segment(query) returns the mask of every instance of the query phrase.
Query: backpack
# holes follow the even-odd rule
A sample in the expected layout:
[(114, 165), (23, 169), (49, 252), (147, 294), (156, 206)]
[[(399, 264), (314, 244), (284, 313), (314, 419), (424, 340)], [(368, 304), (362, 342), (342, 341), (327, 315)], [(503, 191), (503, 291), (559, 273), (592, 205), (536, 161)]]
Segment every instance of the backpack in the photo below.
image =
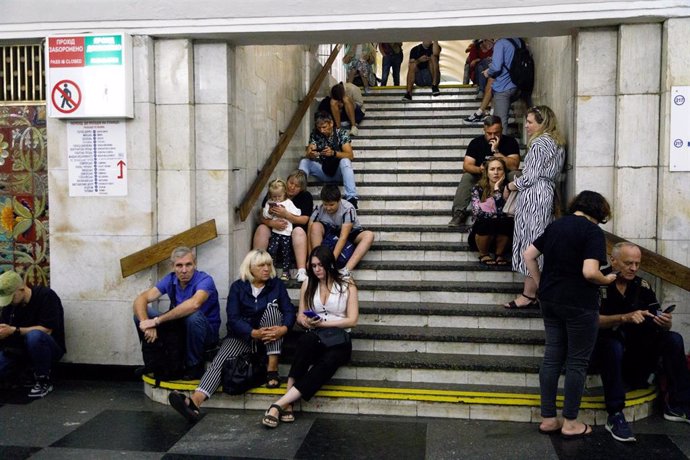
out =
[[(160, 381), (179, 380), (185, 375), (185, 353), (186, 349), (185, 324), (183, 320), (174, 320), (157, 325), (157, 340), (151, 344), (142, 339), (142, 354), (146, 373), (151, 373), (156, 381), (154, 386), (159, 386)], [(176, 304), (175, 289), (172, 280), (168, 292), (171, 310)]]
[(508, 39), (514, 48), (514, 55), (511, 63), (508, 69), (511, 80), (517, 87), (520, 91), (520, 96), (524, 98), (530, 96), (533, 90), (535, 73), (533, 58), (524, 40), (520, 39), (518, 44), (512, 39)]

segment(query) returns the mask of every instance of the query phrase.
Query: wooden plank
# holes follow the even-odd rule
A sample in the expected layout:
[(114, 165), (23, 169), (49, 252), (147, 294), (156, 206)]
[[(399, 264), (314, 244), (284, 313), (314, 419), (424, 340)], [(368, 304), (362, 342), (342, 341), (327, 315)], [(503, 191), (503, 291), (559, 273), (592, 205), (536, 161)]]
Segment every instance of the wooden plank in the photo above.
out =
[(124, 278), (168, 259), (175, 248), (181, 246), (186, 246), (192, 248), (200, 245), (217, 237), (217, 232), (215, 219), (210, 220), (183, 232), (166, 239), (158, 243), (120, 259), (121, 271)]
[[(663, 280), (678, 286), (687, 291), (690, 291), (690, 268), (640, 246), (642, 257), (642, 261), (641, 266), (644, 271)], [(607, 252), (610, 254), (614, 245), (619, 242), (629, 242), (629, 241), (608, 232), (604, 231), (607, 243)]]
[(245, 221), (249, 215), (256, 201), (262, 193), (264, 188), (298, 128), (305, 114), (309, 108), (318, 91), (326, 77), (342, 45), (338, 44), (334, 49), (326, 62), (312, 84), (305, 98), (301, 101), (292, 117), (288, 126), (284, 133), (280, 136), (279, 141), (251, 186), (243, 198), (237, 209), (241, 221)]

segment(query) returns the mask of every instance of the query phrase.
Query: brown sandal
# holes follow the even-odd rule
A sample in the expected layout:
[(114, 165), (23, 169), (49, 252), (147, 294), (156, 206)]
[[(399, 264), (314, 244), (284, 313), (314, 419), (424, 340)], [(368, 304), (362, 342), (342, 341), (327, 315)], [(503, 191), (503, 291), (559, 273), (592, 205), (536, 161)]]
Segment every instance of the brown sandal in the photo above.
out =
[(481, 255), (477, 258), (479, 258), (479, 262), (484, 265), (491, 266), (496, 265), (496, 262), (490, 255), (486, 254), (485, 255)]

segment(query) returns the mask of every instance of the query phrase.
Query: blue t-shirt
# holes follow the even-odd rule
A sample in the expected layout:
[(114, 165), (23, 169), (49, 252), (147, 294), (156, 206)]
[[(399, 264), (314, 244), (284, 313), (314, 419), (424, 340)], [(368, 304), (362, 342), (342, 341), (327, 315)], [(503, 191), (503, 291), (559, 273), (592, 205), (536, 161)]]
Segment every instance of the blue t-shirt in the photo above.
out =
[(205, 272), (196, 270), (190, 281), (184, 289), (180, 286), (179, 280), (173, 271), (164, 277), (156, 284), (156, 288), (163, 294), (167, 294), (172, 304), (172, 297), (169, 291), (172, 287), (174, 290), (175, 305), (171, 305), (171, 308), (189, 299), (199, 290), (205, 291), (208, 295), (207, 299), (202, 305), (200, 309), (215, 332), (218, 333), (220, 326), (220, 310), (218, 294), (213, 278)]

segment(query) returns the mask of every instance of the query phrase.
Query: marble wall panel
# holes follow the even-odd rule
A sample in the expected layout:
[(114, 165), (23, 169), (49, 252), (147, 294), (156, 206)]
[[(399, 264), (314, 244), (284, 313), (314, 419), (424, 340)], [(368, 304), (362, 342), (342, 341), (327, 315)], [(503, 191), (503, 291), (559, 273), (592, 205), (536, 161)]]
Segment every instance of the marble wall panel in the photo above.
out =
[(154, 56), (154, 41), (151, 36), (136, 35), (132, 37), (133, 49), (132, 61), (133, 73), (134, 102), (155, 103)]
[(657, 168), (653, 167), (644, 168), (621, 168), (616, 170), (616, 188), (614, 205), (616, 209), (613, 233), (623, 238), (629, 239), (638, 238), (656, 238), (657, 212)]
[(230, 119), (232, 109), (227, 104), (196, 104), (195, 109), (196, 168), (208, 170), (229, 170), (229, 150), (231, 139), (232, 125)]
[(617, 96), (616, 137), (616, 166), (623, 167), (657, 166), (659, 154), (659, 94), (629, 95)]
[(568, 160), (578, 168), (596, 166), (612, 166), (614, 162), (614, 156), (616, 139), (615, 126), (613, 122), (616, 118), (616, 98), (612, 96), (581, 96), (576, 99), (577, 109), (575, 128), (575, 140), (573, 144), (577, 146), (573, 158)]
[(157, 175), (158, 197), (158, 233), (170, 235), (179, 233), (188, 229), (196, 224), (195, 217), (195, 176), (192, 170), (158, 170)]
[(196, 104), (228, 104), (230, 101), (230, 74), (228, 71), (231, 67), (231, 60), (233, 56), (230, 52), (230, 47), (224, 43), (198, 43), (194, 45), (194, 96)]
[(618, 93), (623, 94), (657, 94), (659, 90), (661, 58), (661, 24), (622, 24), (619, 29), (618, 76)]
[(157, 39), (155, 43), (155, 66), (156, 104), (193, 104), (194, 81), (193, 76), (193, 46), (191, 40), (183, 39)]
[(156, 134), (157, 164), (159, 169), (186, 170), (193, 169), (195, 153), (195, 137), (194, 106), (185, 104), (179, 105), (158, 105), (156, 111)]
[(601, 29), (586, 29), (579, 31), (576, 42), (577, 76), (577, 86), (576, 95), (580, 96), (587, 95), (616, 95), (616, 68), (618, 49), (618, 35), (616, 29), (599, 28)]
[(135, 102), (134, 108), (135, 118), (126, 121), (126, 159), (127, 167), (130, 172), (134, 169), (146, 169), (151, 170), (156, 168), (156, 109), (155, 104), (147, 102)]

